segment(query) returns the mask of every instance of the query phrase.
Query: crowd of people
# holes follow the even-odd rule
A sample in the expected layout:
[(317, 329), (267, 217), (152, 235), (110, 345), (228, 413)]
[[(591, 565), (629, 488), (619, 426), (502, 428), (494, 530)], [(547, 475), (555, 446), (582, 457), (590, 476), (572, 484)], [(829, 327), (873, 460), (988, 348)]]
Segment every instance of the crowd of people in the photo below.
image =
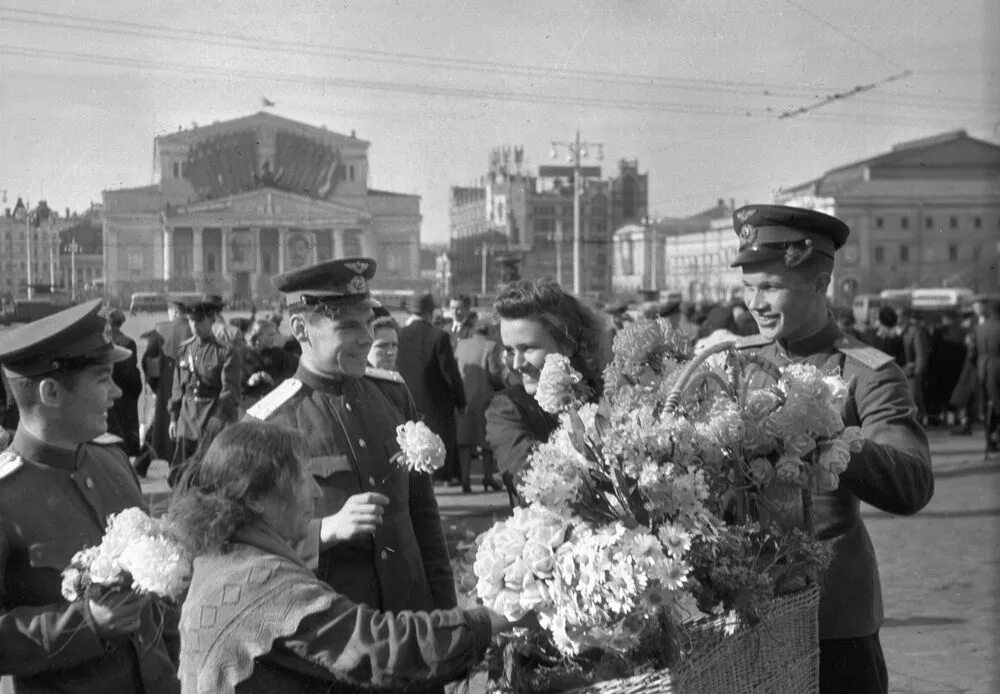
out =
[[(106, 316), (96, 300), (0, 335), (5, 391), (21, 416), (0, 459), (0, 675), (11, 676), (15, 691), (228, 692), (327, 691), (332, 685), (434, 691), (480, 662), (492, 635), (512, 624), (487, 608), (460, 609), (432, 477), (399, 468), (397, 426), (421, 419), (446, 443), (447, 461), (437, 480), (471, 492), (471, 465), (480, 461), (484, 490), (506, 488), (513, 506), (532, 451), (559, 423), (533, 398), (547, 355), (561, 353), (580, 374), (593, 402), (599, 400), (613, 333), (628, 319), (622, 306), (601, 314), (551, 280), (520, 280), (501, 289), (488, 316), (478, 317), (466, 296), (450, 299), (445, 316), (429, 294), (417, 300), (401, 326), (368, 292), (376, 267), (370, 258), (346, 258), (310, 265), (272, 278), (285, 303), (285, 315), (227, 323), (219, 296), (172, 303), (167, 320), (148, 335), (144, 355), (120, 331), (123, 315)], [(920, 419), (938, 412), (915, 389), (927, 383), (930, 355), (909, 357), (937, 338), (907, 338), (897, 324), (876, 327), (877, 350), (835, 319), (826, 301), (836, 253), (850, 233), (840, 220), (807, 210), (760, 204), (734, 212), (746, 304), (711, 306), (679, 303), (650, 310), (689, 336), (696, 350), (722, 340), (780, 363), (796, 361), (843, 373), (852, 385), (844, 422), (860, 427), (865, 439), (833, 492), (814, 498), (815, 531), (837, 549), (822, 591), (819, 615), (821, 692), (886, 692), (889, 687), (878, 634), (883, 612), (875, 553), (859, 512), (860, 500), (895, 515), (919, 512), (933, 494), (929, 447)], [(60, 595), (60, 573), (78, 550), (100, 543), (108, 516), (130, 506), (145, 507), (138, 480), (154, 457), (169, 459), (174, 490), (168, 515), (195, 559), (191, 586), (179, 611), (138, 595), (95, 594), (81, 602), (68, 602)], [(988, 405), (987, 431), (995, 431), (1000, 372), (1000, 305), (983, 302), (986, 315), (965, 346)], [(114, 405), (136, 389), (137, 363), (156, 396), (153, 421), (140, 439), (135, 420)], [(750, 375), (754, 388), (773, 386), (773, 374), (762, 369)], [(950, 329), (939, 338), (954, 344), (957, 332)], [(890, 352), (898, 337), (902, 357)]]

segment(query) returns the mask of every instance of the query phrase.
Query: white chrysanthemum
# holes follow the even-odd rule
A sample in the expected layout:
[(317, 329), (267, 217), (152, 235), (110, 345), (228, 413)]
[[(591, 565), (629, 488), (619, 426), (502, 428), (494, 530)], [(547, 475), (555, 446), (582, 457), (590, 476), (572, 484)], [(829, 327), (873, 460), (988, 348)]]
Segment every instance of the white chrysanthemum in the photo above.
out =
[(396, 427), (397, 441), (402, 453), (395, 459), (399, 465), (413, 472), (424, 473), (432, 473), (444, 465), (446, 457), (446, 450), (443, 442), (440, 437), (429, 429), (423, 422), (408, 421)]
[(537, 503), (556, 511), (568, 513), (570, 505), (577, 500), (587, 474), (588, 462), (575, 448), (566, 429), (562, 427), (550, 436), (549, 441), (539, 444), (529, 458), (527, 468), (524, 472), (518, 489), (523, 498), (530, 504)]
[(579, 399), (574, 391), (574, 387), (582, 381), (582, 375), (571, 366), (569, 358), (559, 353), (551, 353), (546, 355), (544, 364), (540, 374), (535, 396), (536, 401), (544, 411), (554, 414), (558, 414), (569, 410), (578, 404)]
[(130, 542), (118, 560), (122, 568), (132, 575), (132, 589), (139, 593), (150, 594), (173, 600), (179, 599), (188, 585), (191, 573), (191, 559), (181, 545), (167, 538), (146, 535), (136, 538)]
[(70, 566), (62, 572), (61, 594), (67, 601), (72, 602), (80, 600), (84, 597), (86, 589), (86, 573), (72, 566)]

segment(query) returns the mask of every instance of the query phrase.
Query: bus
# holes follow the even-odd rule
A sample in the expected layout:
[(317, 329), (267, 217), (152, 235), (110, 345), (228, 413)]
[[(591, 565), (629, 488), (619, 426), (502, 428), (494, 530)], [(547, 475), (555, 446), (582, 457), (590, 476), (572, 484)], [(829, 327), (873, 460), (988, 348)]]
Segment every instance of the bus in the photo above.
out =
[(976, 296), (972, 290), (963, 288), (934, 288), (932, 289), (916, 289), (912, 291), (911, 303), (912, 309), (924, 311), (943, 311), (952, 310), (961, 312), (969, 309)]
[(203, 295), (196, 292), (189, 292), (185, 293), (177, 292), (166, 293), (162, 292), (134, 292), (131, 296), (129, 310), (131, 314), (142, 312), (166, 312), (169, 301), (178, 301), (182, 303), (186, 301), (198, 301)]

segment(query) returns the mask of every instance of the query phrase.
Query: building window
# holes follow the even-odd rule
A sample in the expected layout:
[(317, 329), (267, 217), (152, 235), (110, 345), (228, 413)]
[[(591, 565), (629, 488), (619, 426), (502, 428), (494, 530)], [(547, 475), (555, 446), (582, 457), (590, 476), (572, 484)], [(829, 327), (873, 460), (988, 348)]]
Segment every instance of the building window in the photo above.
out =
[(212, 252), (206, 253), (206, 271), (210, 273), (216, 272), (216, 255)]
[(880, 246), (876, 246), (874, 249), (874, 258), (876, 262), (884, 262), (884, 247)]
[(909, 247), (905, 245), (901, 245), (899, 249), (899, 257), (901, 262), (909, 262)]
[(925, 218), (925, 229), (929, 229), (933, 228), (934, 224), (933, 221), (933, 217), (929, 216)]
[(270, 253), (263, 253), (261, 258), (262, 264), (262, 273), (267, 274), (273, 272), (272, 267), (272, 257)]
[(908, 229), (909, 227), (909, 218), (904, 216), (905, 217), (902, 217), (900, 221), (900, 225), (902, 229)]
[(954, 216), (952, 216), (949, 221), (951, 230), (952, 229), (957, 229), (958, 227), (958, 218)]
[(884, 227), (884, 219), (881, 217), (876, 217), (875, 220), (875, 224), (876, 228), (881, 229)]
[(982, 227), (982, 218), (978, 216), (977, 216), (973, 218), (973, 225), (975, 229), (981, 229)]
[(349, 165), (348, 170), (348, 176), (350, 181), (354, 181), (355, 179), (355, 166), (353, 165)]
[(178, 162), (173, 162), (172, 166), (173, 178), (175, 179), (179, 178), (180, 174), (180, 166)]
[(949, 260), (953, 262), (958, 260), (958, 248), (957, 244), (950, 244), (948, 248)]

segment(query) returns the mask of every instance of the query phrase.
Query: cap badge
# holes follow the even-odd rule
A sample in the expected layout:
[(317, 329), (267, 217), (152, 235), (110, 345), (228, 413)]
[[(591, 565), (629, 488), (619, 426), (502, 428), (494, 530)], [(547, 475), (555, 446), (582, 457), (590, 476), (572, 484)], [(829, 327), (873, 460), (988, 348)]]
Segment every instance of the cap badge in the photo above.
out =
[(736, 211), (736, 217), (740, 223), (744, 223), (751, 217), (757, 213), (758, 210), (751, 208)]
[(739, 235), (742, 246), (751, 246), (755, 244), (757, 236), (757, 230), (752, 224), (743, 224), (740, 229)]
[(369, 265), (368, 263), (359, 261), (354, 261), (356, 262), (346, 263), (345, 266), (359, 275), (363, 274), (368, 269)]
[(364, 294), (368, 292), (367, 282), (363, 276), (357, 275), (350, 280), (347, 285), (347, 294)]

